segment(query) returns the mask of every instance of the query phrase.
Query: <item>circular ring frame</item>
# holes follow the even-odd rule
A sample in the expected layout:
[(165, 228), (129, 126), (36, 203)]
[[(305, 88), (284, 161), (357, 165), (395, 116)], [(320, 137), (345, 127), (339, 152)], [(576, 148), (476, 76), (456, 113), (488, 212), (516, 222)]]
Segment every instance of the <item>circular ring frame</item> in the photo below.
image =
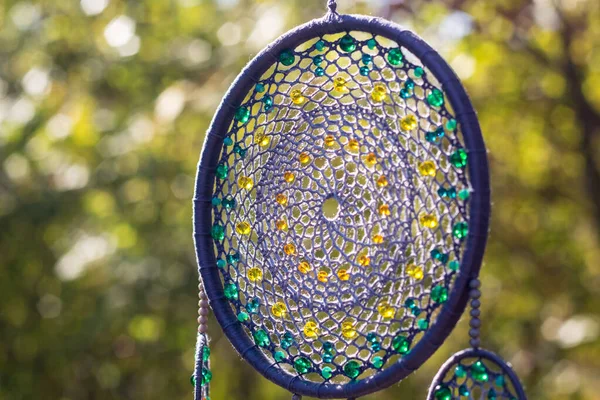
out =
[(427, 398), (429, 400), (435, 400), (435, 389), (437, 385), (441, 384), (452, 367), (454, 367), (464, 359), (473, 358), (481, 358), (492, 362), (501, 368), (502, 372), (508, 376), (515, 390), (518, 400), (527, 400), (527, 398), (521, 383), (518, 377), (509, 364), (496, 354), (484, 349), (474, 349), (466, 349), (455, 354), (448, 360), (443, 365), (434, 378), (429, 390)]
[[(490, 196), (487, 154), (476, 114), (468, 96), (455, 73), (436, 51), (413, 33), (385, 20), (373, 17), (329, 14), (322, 18), (311, 21), (285, 34), (258, 54), (240, 74), (230, 88), (217, 111), (206, 136), (197, 174), (194, 203), (194, 235), (199, 271), (214, 313), (225, 334), (239, 354), (267, 379), (296, 394), (320, 398), (346, 398), (363, 396), (388, 387), (409, 375), (423, 364), (442, 344), (453, 329), (465, 309), (468, 299), (468, 282), (478, 276), (487, 239), (490, 209)], [(278, 55), (283, 49), (294, 48), (306, 41), (321, 35), (360, 30), (391, 39), (415, 55), (438, 80), (454, 111), (456, 119), (462, 128), (466, 149), (469, 155), (468, 171), (473, 192), (469, 201), (470, 223), (466, 249), (454, 286), (436, 321), (409, 354), (402, 357), (397, 363), (369, 378), (344, 384), (322, 383), (311, 382), (286, 372), (266, 357), (250, 338), (238, 321), (223, 293), (223, 285), (217, 268), (213, 240), (211, 236), (212, 218), (211, 200), (214, 188), (216, 169), (226, 133), (236, 110), (264, 72), (276, 61)]]

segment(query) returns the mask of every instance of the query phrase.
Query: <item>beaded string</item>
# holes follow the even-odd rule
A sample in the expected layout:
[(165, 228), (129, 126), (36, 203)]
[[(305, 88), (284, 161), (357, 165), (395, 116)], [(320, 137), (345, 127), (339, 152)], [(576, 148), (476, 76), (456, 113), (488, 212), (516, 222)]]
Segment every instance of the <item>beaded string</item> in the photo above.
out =
[(471, 317), (470, 322), (470, 328), (469, 332), (470, 340), (470, 345), (475, 349), (479, 348), (480, 344), (480, 329), (481, 325), (480, 314), (480, 309), (481, 301), (480, 303), (481, 292), (479, 289), (481, 284), (479, 279), (472, 279), (469, 284), (470, 289), (469, 293), (471, 309), (470, 314)]
[(209, 384), (212, 377), (212, 373), (210, 369), (210, 358), (209, 339), (207, 334), (208, 328), (207, 324), (209, 311), (209, 303), (201, 281), (198, 286), (199, 291), (198, 328), (195, 362), (195, 371), (191, 378), (191, 382), (194, 387), (194, 400), (210, 400), (209, 393)]

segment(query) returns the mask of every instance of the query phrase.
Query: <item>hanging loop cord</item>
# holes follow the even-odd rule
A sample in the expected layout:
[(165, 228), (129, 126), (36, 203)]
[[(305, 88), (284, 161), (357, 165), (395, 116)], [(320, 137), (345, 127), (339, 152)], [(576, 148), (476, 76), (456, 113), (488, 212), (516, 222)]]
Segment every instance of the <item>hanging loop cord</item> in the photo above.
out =
[(327, 5), (328, 8), (330, 13), (335, 14), (337, 14), (337, 4), (336, 0), (328, 0)]

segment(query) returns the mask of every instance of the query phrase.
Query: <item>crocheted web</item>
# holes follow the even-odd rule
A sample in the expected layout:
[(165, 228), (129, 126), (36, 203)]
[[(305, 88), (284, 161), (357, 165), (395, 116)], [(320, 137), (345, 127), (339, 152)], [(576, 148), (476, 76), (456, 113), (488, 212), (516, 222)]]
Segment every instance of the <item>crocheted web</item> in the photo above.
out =
[(430, 391), (429, 400), (449, 400), (453, 399), (476, 400), (527, 400), (517, 396), (515, 387), (520, 386), (520, 382), (513, 382), (511, 376), (506, 373), (507, 366), (497, 364), (495, 361), (482, 356), (464, 358), (447, 368), (441, 382), (436, 382), (436, 386), (434, 390)]
[(467, 159), (460, 130), (435, 77), (412, 55), (392, 41), (363, 31), (319, 36), (295, 48), (283, 51), (251, 90), (235, 114), (224, 142), (214, 192), (212, 234), (226, 298), (249, 336), (277, 366), (310, 381), (342, 383), (371, 376), (406, 355), (435, 321), (441, 307), (447, 300), (463, 255), (469, 220), (467, 206), (470, 190), (466, 169)]

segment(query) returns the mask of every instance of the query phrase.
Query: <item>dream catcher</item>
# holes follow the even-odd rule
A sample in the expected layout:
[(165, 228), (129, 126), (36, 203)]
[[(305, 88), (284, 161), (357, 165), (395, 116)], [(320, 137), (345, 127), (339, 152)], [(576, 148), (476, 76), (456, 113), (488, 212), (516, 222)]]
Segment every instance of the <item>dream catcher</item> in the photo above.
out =
[(479, 349), (479, 285), (477, 279), (487, 238), (490, 196), (486, 151), (476, 115), (464, 88), (446, 62), (420, 38), (396, 25), (377, 18), (337, 14), (335, 1), (329, 0), (327, 16), (298, 27), (267, 47), (244, 69), (225, 96), (208, 131), (199, 166), (194, 206), (195, 239), (201, 279), (199, 330), (195, 372), (192, 378), (198, 400), (206, 398), (211, 377), (206, 326), (209, 303), (225, 334), (239, 354), (266, 378), (295, 394), (323, 398), (354, 398), (384, 389), (418, 369), (446, 339), (465, 310), (468, 300), (472, 299), (471, 350), (455, 355), (437, 376), (428, 398), (526, 399), (513, 371), (497, 357)]

